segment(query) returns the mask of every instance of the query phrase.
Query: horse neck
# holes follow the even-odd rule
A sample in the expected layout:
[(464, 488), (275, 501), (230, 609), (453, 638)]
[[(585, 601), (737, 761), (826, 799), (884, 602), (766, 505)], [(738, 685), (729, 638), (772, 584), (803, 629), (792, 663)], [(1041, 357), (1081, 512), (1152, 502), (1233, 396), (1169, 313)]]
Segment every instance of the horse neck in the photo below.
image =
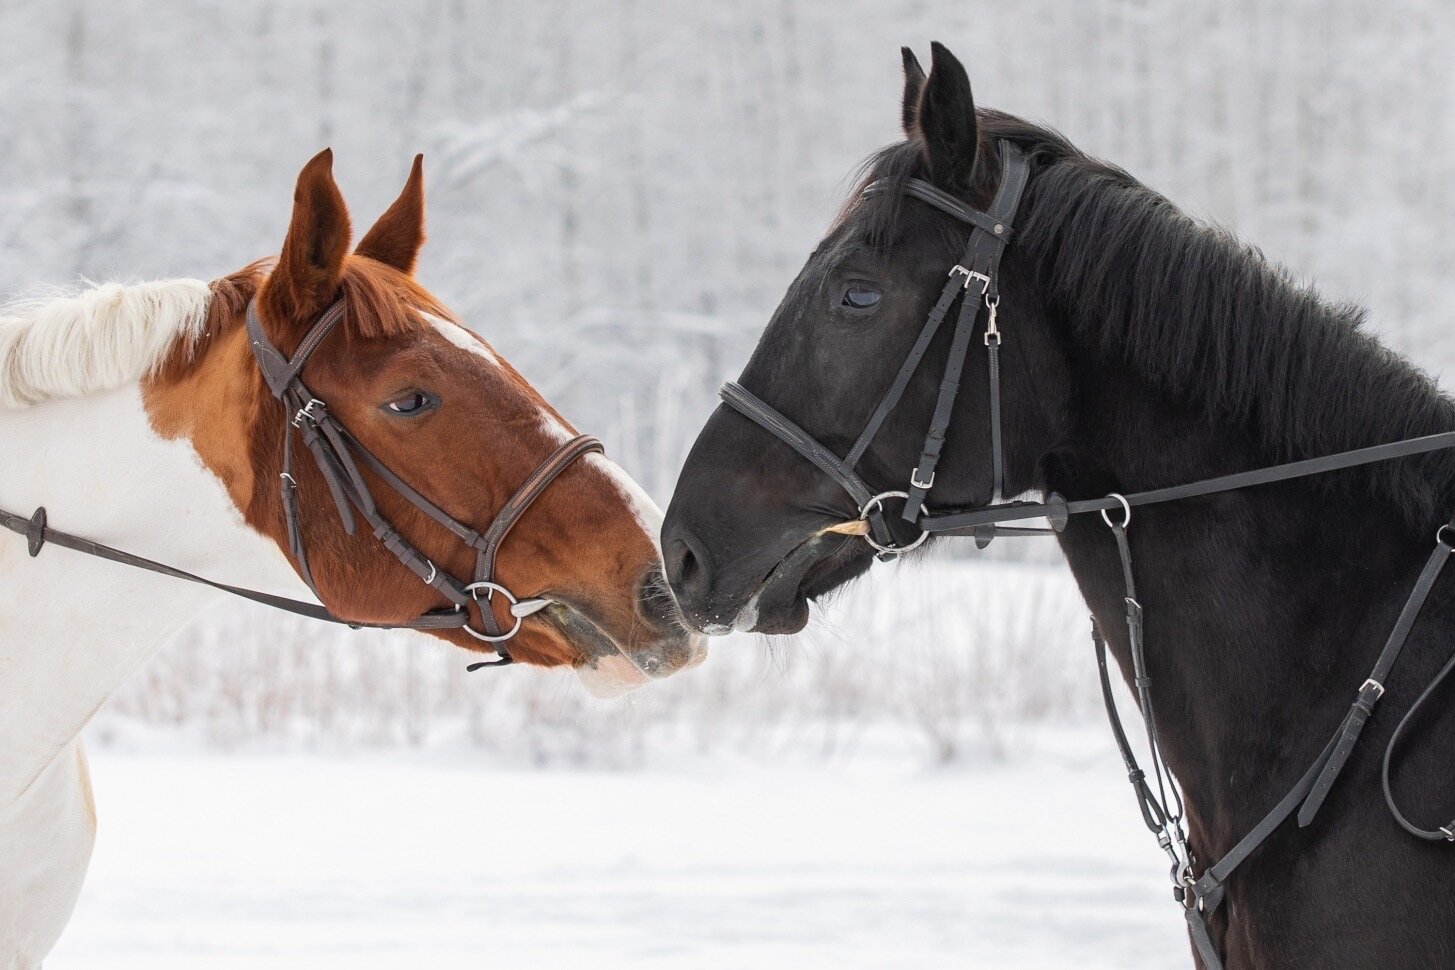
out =
[[(45, 505), (51, 526), (222, 581), (293, 595), (307, 595), (275, 543), (248, 528), (223, 484), (204, 467), (187, 436), (166, 440), (152, 428), (138, 385), (0, 414), (0, 440), (6, 441), (9, 460), (0, 465), (0, 507), (23, 514)], [(0, 607), (4, 662), (0, 664), (0, 736), (8, 739), (0, 752), (0, 806), (20, 792), (76, 735), (105, 700), (171, 636), (220, 597), (214, 590), (52, 547), (29, 559), (23, 537), (0, 534), (0, 569), (6, 592)]]
[[(1146, 650), (1154, 711), (1171, 766), (1186, 787), (1196, 841), (1205, 857), (1224, 851), (1291, 785), (1338, 723), (1428, 550), (1391, 508), (1357, 489), (1338, 490), (1302, 480), (1136, 510), (1128, 531), (1139, 600), (1145, 611)], [(1076, 499), (1184, 482), (1272, 463), (1240, 429), (1212, 424), (1193, 409), (1178, 405), (1118, 365), (1106, 364), (1080, 376), (1074, 426), (1048, 466), (1047, 487)], [(1126, 678), (1132, 677), (1120, 563), (1109, 528), (1095, 515), (1077, 517), (1060, 538), (1070, 566)]]

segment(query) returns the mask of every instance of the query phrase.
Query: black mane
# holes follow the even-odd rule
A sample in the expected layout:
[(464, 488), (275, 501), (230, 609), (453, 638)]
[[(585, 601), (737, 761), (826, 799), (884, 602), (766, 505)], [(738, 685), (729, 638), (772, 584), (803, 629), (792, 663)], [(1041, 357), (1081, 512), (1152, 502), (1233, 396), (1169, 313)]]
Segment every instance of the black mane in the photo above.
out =
[[(1269, 463), (1305, 458), (1388, 441), (1455, 430), (1455, 407), (1424, 373), (1364, 331), (1364, 309), (1353, 305), (1333, 305), (1225, 230), (1195, 220), (1123, 170), (1083, 154), (1059, 133), (1000, 112), (980, 110), (981, 159), (996, 159), (995, 143), (1009, 138), (1030, 156), (1032, 170), (1011, 252), (1027, 253), (1043, 295), (1088, 344), (1113, 357), (1168, 394), (1203, 410), (1212, 422), (1242, 427)], [(1332, 479), (1360, 482), (1419, 529), (1432, 528), (1455, 510), (1455, 453), (1447, 452), (1382, 463)], [(871, 240), (889, 243), (905, 196), (895, 191), (865, 195), (855, 191), (845, 216), (862, 222)], [(926, 176), (918, 144), (904, 140), (879, 151), (865, 163), (863, 182)], [(973, 202), (983, 207), (998, 179), (998, 164), (979, 166)]]

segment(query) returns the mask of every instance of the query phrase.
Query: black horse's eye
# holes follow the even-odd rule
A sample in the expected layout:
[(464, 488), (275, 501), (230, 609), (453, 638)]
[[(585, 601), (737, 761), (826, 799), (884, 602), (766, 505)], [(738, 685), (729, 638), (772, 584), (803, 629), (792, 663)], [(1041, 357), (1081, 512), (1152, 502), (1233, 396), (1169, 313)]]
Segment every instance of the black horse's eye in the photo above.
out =
[(418, 416), (435, 408), (439, 402), (436, 397), (422, 390), (413, 389), (403, 393), (381, 405), (381, 408), (392, 414), (403, 416)]
[(846, 288), (841, 301), (842, 306), (854, 309), (869, 309), (874, 307), (880, 302), (881, 294), (878, 289), (868, 283), (849, 283)]

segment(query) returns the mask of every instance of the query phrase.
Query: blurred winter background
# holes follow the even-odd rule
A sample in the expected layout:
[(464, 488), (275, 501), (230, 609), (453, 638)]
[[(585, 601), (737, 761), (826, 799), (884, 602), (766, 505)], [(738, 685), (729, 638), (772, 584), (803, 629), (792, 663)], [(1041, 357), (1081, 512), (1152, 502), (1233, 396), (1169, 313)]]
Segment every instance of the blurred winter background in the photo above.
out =
[[(359, 224), (394, 197), (415, 151), (424, 151), (431, 212), (420, 277), (665, 503), (690, 440), (840, 202), (855, 163), (898, 134), (899, 45), (945, 41), (967, 62), (979, 102), (1048, 121), (1202, 216), (1227, 224), (1333, 296), (1365, 302), (1388, 341), (1438, 375), (1454, 357), (1455, 235), (1454, 18), (1431, 0), (1207, 0), (1174, 4), (1135, 0), (729, 0), (349, 0), (0, 0), (0, 296), (79, 278), (215, 277), (279, 247), (298, 167), (325, 144)], [(1184, 966), (1188, 959), (1155, 850), (1141, 831), (1099, 716), (1084, 616), (1068, 573), (1043, 549), (944, 552), (932, 562), (877, 569), (793, 641), (724, 640), (703, 668), (619, 702), (592, 701), (569, 679), (524, 669), (464, 675), (461, 655), (420, 638), (330, 631), (239, 606), (221, 609), (168, 647), (99, 717), (90, 736), (101, 824), (92, 877), (53, 967), (414, 966), (886, 967)]]

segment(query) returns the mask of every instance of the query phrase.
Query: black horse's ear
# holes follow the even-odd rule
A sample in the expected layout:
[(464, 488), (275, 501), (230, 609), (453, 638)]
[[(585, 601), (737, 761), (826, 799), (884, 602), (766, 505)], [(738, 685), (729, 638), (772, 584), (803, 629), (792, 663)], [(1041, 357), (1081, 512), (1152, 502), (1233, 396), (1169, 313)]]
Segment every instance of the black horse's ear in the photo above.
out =
[(925, 73), (912, 50), (907, 46), (901, 48), (903, 64), (904, 84), (902, 103), (902, 125), (906, 136), (913, 139), (916, 135), (919, 105), (921, 94), (926, 78)]
[(975, 168), (978, 139), (976, 114), (968, 76), (963, 66), (947, 48), (937, 42), (932, 44), (932, 67), (927, 81), (923, 84), (917, 112), (917, 127), (932, 180), (937, 186), (952, 193), (961, 193), (969, 188)]

